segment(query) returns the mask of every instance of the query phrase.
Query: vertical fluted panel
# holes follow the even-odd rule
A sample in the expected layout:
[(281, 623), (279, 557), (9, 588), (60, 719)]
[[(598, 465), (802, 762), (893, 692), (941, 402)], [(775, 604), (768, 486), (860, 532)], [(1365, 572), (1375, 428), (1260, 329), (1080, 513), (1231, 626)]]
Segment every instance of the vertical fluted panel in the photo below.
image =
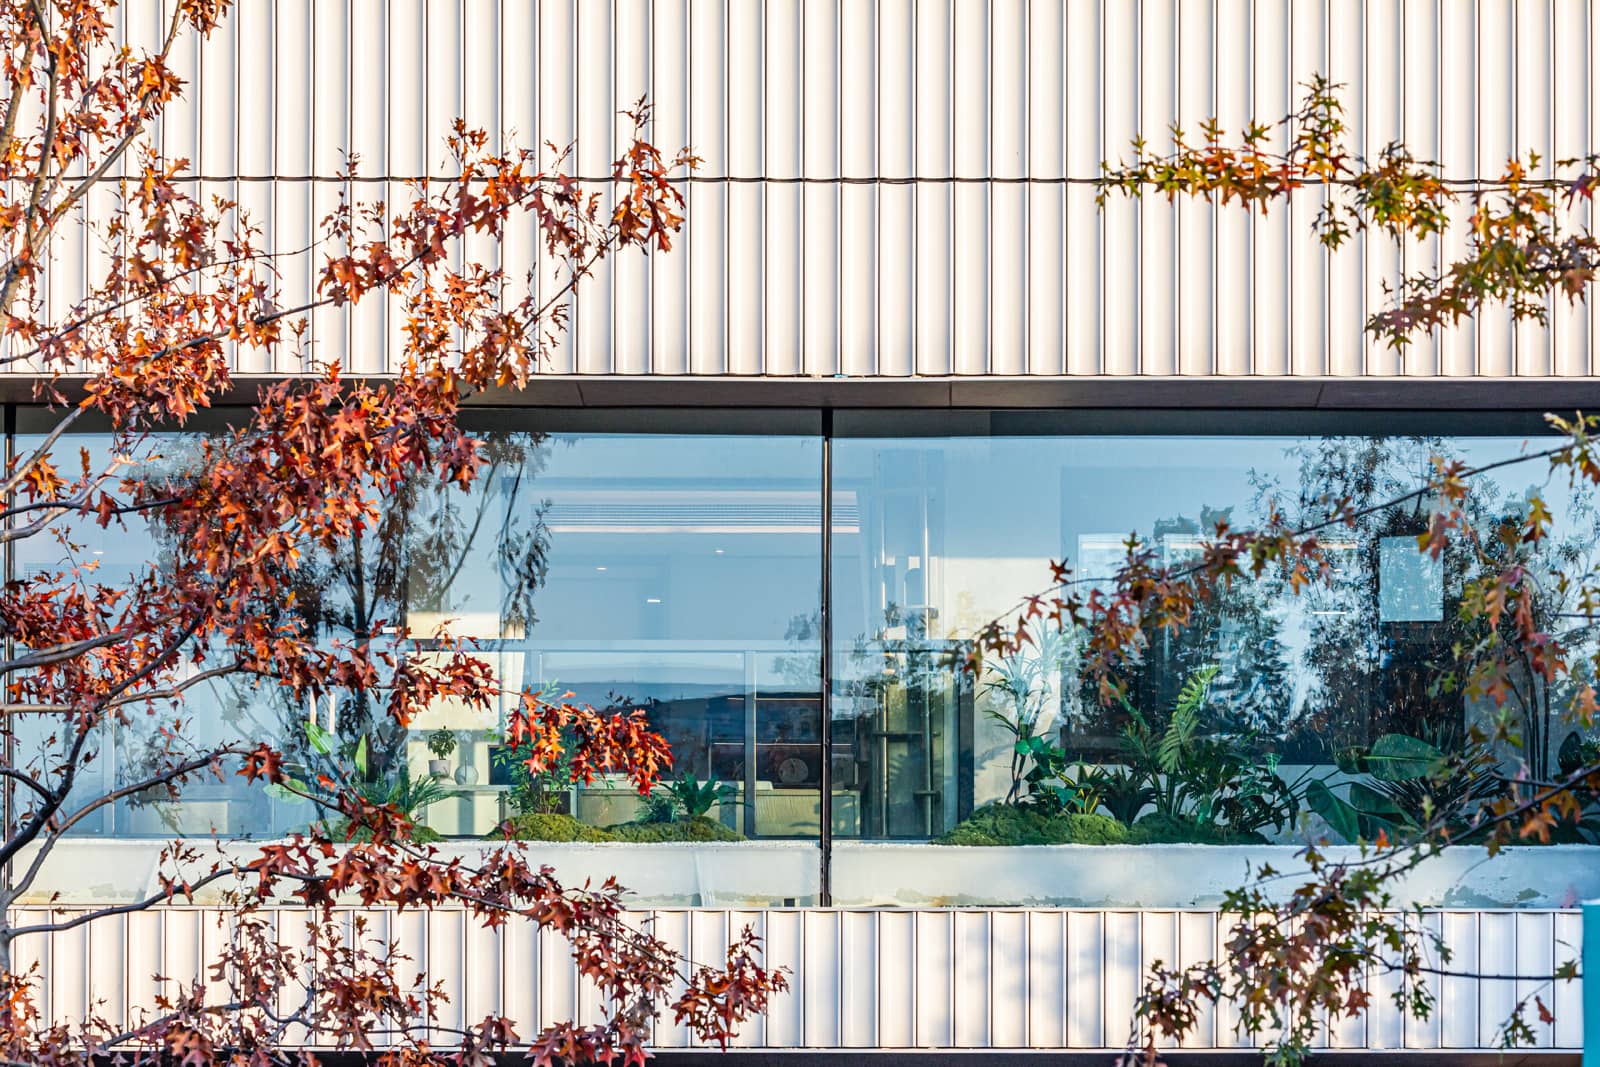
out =
[[(161, 150), (208, 180), (196, 189), (240, 202), (273, 248), (311, 252), (279, 260), (286, 305), (306, 302), (331, 243), (319, 240), (348, 157), (360, 157), (359, 199), (404, 200), (404, 179), (445, 169), (444, 139), (455, 116), (533, 147), (576, 145), (566, 164), (609, 196), (605, 174), (627, 128), (618, 112), (647, 95), (656, 107), (648, 136), (667, 149), (690, 144), (706, 161), (688, 191), (688, 224), (674, 251), (607, 259), (571, 302), (571, 328), (549, 354), (549, 373), (894, 377), (918, 375), (1591, 376), (1597, 324), (1588, 306), (1551, 298), (1548, 325), (1513, 321), (1498, 307), (1397, 351), (1363, 329), (1404, 274), (1437, 270), (1466, 251), (1462, 233), (1395, 244), (1364, 233), (1330, 254), (1310, 229), (1325, 194), (1313, 189), (1263, 215), (1201, 201), (1094, 204), (1093, 178), (1141, 132), (1155, 151), (1214, 113), (1233, 131), (1253, 116), (1270, 121), (1292, 110), (1306, 80), (1319, 71), (1341, 84), (1352, 147), (1371, 158), (1398, 138), (1460, 183), (1497, 176), (1510, 156), (1539, 151), (1538, 174), (1595, 149), (1594, 13), (1587, 0), (1120, 0), (1068, 4), (1035, 0), (258, 0), (236, 6), (211, 42), (182, 41), (172, 60), (188, 91), (154, 131)], [(241, 371), (299, 372), (306, 354), (374, 372), (390, 366), (403, 339), (403, 309), (373, 304), (315, 312), (310, 332), (274, 358), (245, 357)], [(464, 258), (505, 267), (508, 299), (560, 285), (531, 222), (521, 221), (501, 241), (471, 237)], [(110, 258), (91, 236), (65, 232), (53, 244), (48, 306), (61, 316), (105, 270)], [(130, 0), (118, 13), (117, 39), (148, 48), (163, 29), (163, 0)], [(85, 200), (83, 218), (108, 217), (117, 195), (108, 189)], [(1591, 222), (1586, 202), (1563, 218), (1572, 227)]]
[[(748, 925), (763, 939), (769, 964), (788, 969), (791, 986), (741, 1032), (735, 1044), (751, 1048), (1025, 1048), (1116, 1049), (1130, 1034), (1132, 1001), (1153, 962), (1194, 964), (1213, 958), (1231, 921), (1215, 912), (1188, 910), (964, 909), (849, 910), (781, 909), (740, 911), (666, 909), (629, 916), (697, 963), (716, 963), (727, 943)], [(1431, 1020), (1409, 1018), (1391, 999), (1400, 978), (1378, 967), (1365, 978), (1373, 1002), (1365, 1016), (1331, 1021), (1315, 1044), (1336, 1049), (1495, 1049), (1504, 1023), (1518, 1003), (1536, 996), (1555, 1011), (1553, 1024), (1527, 1013), (1538, 1048), (1571, 1050), (1583, 1041), (1579, 984), (1548, 981), (1555, 969), (1582, 951), (1578, 911), (1526, 910), (1430, 911), (1404, 919), (1441, 938), (1450, 954), (1447, 973), (1424, 975), (1438, 1002)], [(527, 1035), (563, 1018), (597, 1021), (605, 1008), (592, 984), (581, 978), (561, 937), (519, 921), (488, 930), (460, 911), (409, 912), (340, 911), (332, 929), (343, 937), (362, 936), (373, 947), (392, 944), (429, 983), (441, 983), (451, 997), (439, 1010), (439, 1033), (504, 1013)], [(186, 985), (206, 972), (235, 934), (230, 915), (209, 908), (171, 908), (110, 918), (15, 945), (18, 967), (38, 966), (40, 1008), (48, 1019), (70, 1021), (93, 1011), (114, 1023), (134, 1020), (157, 996), (157, 975)], [(1233, 1027), (1237, 1017), (1226, 1003), (1204, 1011), (1183, 1047), (1200, 1049), (1248, 1046)], [(280, 944), (303, 950), (314, 933), (305, 910), (267, 912)], [(688, 1030), (663, 1019), (654, 1032), (656, 1048), (690, 1047)], [(78, 912), (20, 909), (16, 920), (71, 919)], [(1429, 942), (1424, 958), (1431, 969), (1443, 962)]]

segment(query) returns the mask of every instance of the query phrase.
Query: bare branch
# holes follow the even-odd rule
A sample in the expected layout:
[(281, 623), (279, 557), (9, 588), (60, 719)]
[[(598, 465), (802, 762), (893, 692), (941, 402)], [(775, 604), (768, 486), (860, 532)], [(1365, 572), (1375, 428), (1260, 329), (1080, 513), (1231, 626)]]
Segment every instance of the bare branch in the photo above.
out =
[[(0, 942), (8, 943), (20, 937), (48, 933), (58, 933), (74, 929), (105, 918), (144, 911), (161, 904), (170, 902), (176, 892), (163, 891), (129, 903), (109, 906), (81, 913), (70, 919), (57, 922), (35, 923), (7, 928), (0, 925)], [(238, 877), (241, 868), (230, 866), (220, 866), (184, 884), (186, 891), (190, 893), (224, 879)], [(13, 889), (6, 895), (15, 900)]]

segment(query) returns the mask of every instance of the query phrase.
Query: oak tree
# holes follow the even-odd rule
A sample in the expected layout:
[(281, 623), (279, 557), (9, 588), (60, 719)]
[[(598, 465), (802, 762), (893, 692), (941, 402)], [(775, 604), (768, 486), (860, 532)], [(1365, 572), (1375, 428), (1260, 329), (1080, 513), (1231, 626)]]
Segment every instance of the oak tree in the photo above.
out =
[[(212, 35), (230, 14), (228, 0), (175, 0), (160, 40), (121, 45), (112, 0), (3, 0), (0, 21), (5, 90), (0, 121), (0, 369), (27, 377), (52, 424), (5, 465), (0, 543), (48, 562), (7, 574), (0, 592), (7, 812), (0, 861), (11, 873), (0, 891), (0, 1059), (14, 1063), (84, 1063), (105, 1053), (148, 1063), (296, 1063), (308, 1042), (381, 1052), (381, 1062), (484, 1064), (490, 1054), (524, 1047), (535, 1062), (642, 1061), (652, 1021), (667, 1013), (706, 1041), (723, 1042), (784, 983), (747, 932), (719, 960), (690, 963), (628, 917), (619, 885), (567, 887), (515, 841), (488, 845), (471, 861), (420, 844), (409, 812), (362, 787), (382, 754), (360, 742), (345, 760), (292, 758), (263, 736), (218, 729), (208, 689), (220, 680), (281, 694), (291, 706), (318, 709), (330, 695), (358, 694), (372, 736), (390, 738), (436, 701), (477, 708), (510, 702), (508, 734), (535, 773), (559, 765), (578, 780), (615, 773), (647, 792), (672, 756), (639, 712), (594, 710), (553, 694), (509, 693), (470, 642), (361, 610), (332, 638), (295, 606), (318, 587), (316, 566), (382, 533), (388, 503), (419, 487), (459, 491), (479, 478), (485, 451), (457, 422), (463, 399), (488, 387), (527, 388), (565, 324), (569, 296), (607, 255), (670, 249), (684, 202), (671, 176), (696, 164), (688, 150), (667, 155), (645, 140), (650, 114), (642, 102), (628, 113), (633, 128), (603, 190), (563, 173), (564, 151), (523, 149), (458, 121), (448, 138), (448, 180), (417, 180), (391, 204), (361, 197), (355, 160), (312, 249), (274, 248), (238, 203), (198, 196), (186, 160), (163, 155), (151, 131), (186, 88), (172, 65), (180, 41)], [(493, 1015), (444, 1033), (435, 1014), (447, 991), (413, 983), (395, 948), (358, 921), (346, 934), (330, 918), (336, 904), (461, 909), (488, 928), (521, 921), (562, 936), (605, 1005), (599, 1021), (552, 1023), (536, 1034)], [(313, 800), (332, 816), (274, 842), (223, 852), (191, 837), (165, 849), (158, 890), (141, 899), (67, 915), (44, 908), (17, 909), (68, 836), (122, 803), (181, 795), (210, 779)], [(192, 900), (202, 891), (227, 892), (231, 937), (199, 982), (167, 987), (136, 1019), (61, 1021), (40, 1015), (36, 972), (15, 965), (17, 943), (132, 910)], [(311, 345), (308, 316), (377, 302), (402, 326), (388, 376), (364, 381), (345, 374), (339, 350)], [(557, 280), (538, 284), (466, 253), (496, 244), (514, 227), (536, 233)], [(310, 371), (264, 388), (206, 433), (195, 420), (235, 391), (231, 370), (242, 356)], [(137, 528), (161, 547), (154, 557), (114, 573), (87, 546)], [(150, 739), (123, 779), (93, 774), (107, 735)], [(304, 947), (279, 937), (267, 905), (298, 902), (314, 916)], [(280, 279), (296, 256), (315, 265), (314, 294), (291, 300)], [(95, 247), (88, 278), (59, 268), (55, 250), (65, 240)], [(313, 756), (342, 754), (313, 713), (306, 728)], [(104, 448), (77, 448), (72, 434), (91, 427), (104, 434)]]

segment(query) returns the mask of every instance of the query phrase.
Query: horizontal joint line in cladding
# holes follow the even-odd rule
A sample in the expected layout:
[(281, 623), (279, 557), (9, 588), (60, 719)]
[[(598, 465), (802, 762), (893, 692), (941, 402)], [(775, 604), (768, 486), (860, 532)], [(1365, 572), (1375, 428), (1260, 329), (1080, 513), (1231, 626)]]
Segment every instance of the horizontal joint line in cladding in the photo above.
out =
[[(785, 177), (691, 174), (670, 176), (667, 180), (676, 183), (705, 184), (830, 185), (902, 186), (911, 185), (986, 185), (1095, 186), (1102, 183), (1102, 178), (1074, 176), (1030, 177), (923, 176)], [(424, 181), (443, 184), (458, 180), (450, 175), (358, 175), (354, 177), (335, 175), (215, 175), (179, 173), (171, 180), (182, 182), (209, 182), (358, 184), (413, 183)], [(1492, 189), (1505, 186), (1505, 180), (1498, 178), (1441, 178), (1441, 182), (1466, 188)], [(1568, 189), (1572, 182), (1560, 179), (1534, 179), (1521, 182), (1524, 187)], [(614, 184), (616, 180), (608, 176), (569, 176), (570, 180), (590, 184)], [(1304, 181), (1302, 186), (1352, 185), (1352, 180)], [(104, 179), (108, 181), (139, 181), (141, 177), (124, 175)]]

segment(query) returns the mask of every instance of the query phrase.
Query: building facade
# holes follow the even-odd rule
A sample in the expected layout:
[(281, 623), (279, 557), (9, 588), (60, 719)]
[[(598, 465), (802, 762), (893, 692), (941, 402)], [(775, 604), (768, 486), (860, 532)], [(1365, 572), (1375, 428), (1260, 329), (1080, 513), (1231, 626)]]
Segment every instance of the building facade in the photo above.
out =
[[(1219, 901), (1251, 862), (1293, 867), (1303, 820), (1269, 818), (1233, 837), (1125, 833), (1055, 845), (976, 840), (975, 821), (1013, 789), (1013, 725), (1024, 719), (1085, 765), (1117, 763), (1122, 725), (1080, 683), (1071, 635), (1040, 633), (1033, 652), (972, 678), (954, 660), (978, 626), (1048, 585), (1052, 559), (1106, 574), (1134, 536), (1169, 563), (1189, 558), (1215, 522), (1259, 523), (1274, 504), (1304, 516), (1355, 470), (1374, 503), (1415, 486), (1435, 453), (1483, 463), (1512, 458), (1546, 432), (1542, 413), (1593, 407), (1600, 394), (1600, 318), (1590, 304), (1555, 302), (1543, 327), (1492, 309), (1397, 351), (1363, 329), (1402, 273), (1440, 267), (1464, 248), (1459, 231), (1403, 247), (1363, 235), (1330, 254), (1311, 230), (1321, 190), (1263, 215), (1197, 201), (1096, 201), (1095, 177), (1136, 134), (1292, 113), (1305, 80), (1321, 72), (1340, 85), (1354, 147), (1369, 157), (1400, 139), (1466, 189), (1533, 150), (1549, 161), (1597, 151), (1596, 9), (1569, 0), (241, 0), (221, 33), (181, 57), (188, 98), (161, 122), (162, 152), (191, 160), (200, 189), (241, 202), (275, 248), (308, 246), (339, 193), (386, 198), (437, 167), (451, 119), (573, 149), (570, 166), (604, 196), (630, 102), (648, 97), (656, 145), (691, 145), (705, 163), (685, 182), (687, 227), (671, 253), (609, 259), (581, 290), (554, 360), (526, 392), (478, 397), (470, 417), (492, 461), (472, 493), (408, 501), (393, 523), (395, 567), (356, 594), (350, 559), (324, 560), (330, 639), (353, 598), (422, 634), (446, 620), (477, 641), (510, 690), (560, 687), (597, 706), (643, 706), (673, 748), (676, 770), (727, 784), (705, 813), (726, 841), (554, 841), (537, 847), (565, 878), (616, 874), (686, 952), (715, 954), (739, 925), (753, 923), (794, 986), (739, 1044), (779, 1050), (1107, 1050), (1123, 1047), (1147, 964), (1209, 958), (1220, 943)], [(1192, 635), (1155, 647), (1130, 687), (1136, 712), (1156, 719), (1201, 677), (1218, 731), (1250, 742), (1285, 781), (1340, 781), (1339, 753), (1400, 734), (1449, 751), (1480, 709), (1429, 689), (1426, 670), (1449, 648), (1462, 568), (1406, 553), (1427, 514), (1394, 506), (1349, 532), (1331, 587), (1305, 596), (1261, 582), (1228, 597)], [(1421, 1025), (1380, 996), (1366, 1017), (1329, 1027), (1329, 1049), (1488, 1050), (1511, 1007), (1580, 947), (1575, 901), (1600, 895), (1600, 854), (1579, 842), (1485, 854), (1463, 846), (1423, 865), (1403, 889), (1474, 977), (1437, 977), (1440, 1011)], [(257, 840), (303, 826), (314, 812), (219, 785), (167, 803), (110, 806), (46, 870), (31, 906), (111, 904), (149, 890), (161, 844), (176, 831)], [(593, 1007), (558, 945), (517, 929), (487, 933), (442, 912), (378, 917), (470, 1018), (494, 1006), (525, 1021)], [(38, 947), (52, 1013), (71, 1015), (108, 996), (113, 1014), (150, 993), (143, 973), (196, 974), (216, 933), (203, 902), (94, 925)], [(442, 705), (390, 743), (410, 774), (443, 757), (454, 791), (425, 815), (447, 850), (470, 850), (520, 804), (493, 718)], [(236, 369), (242, 388), (334, 357), (361, 375), (384, 375), (402, 320), (392, 308), (316, 311), (304, 350)], [(217, 685), (215, 727), (292, 740), (304, 710)], [(642, 815), (625, 784), (553, 789), (545, 811), (603, 830)], [(1550, 990), (1556, 1022), (1534, 1024), (1541, 1053), (1581, 1044), (1578, 987)], [(1543, 469), (1513, 465), (1493, 474), (1482, 518), (1513, 514)], [(1563, 551), (1593, 551), (1591, 513), (1553, 487)], [(481, 251), (552, 286), (531, 230)], [(129, 535), (93, 547), (107, 573), (151, 558), (156, 547)], [(161, 0), (128, 0), (121, 33), (142, 41), (162, 26)], [(22, 402), (9, 407), (9, 446), (21, 452), (50, 425)], [(96, 255), (88, 240), (53, 249), (67, 307), (75, 267)], [(105, 784), (138, 758), (139, 737), (106, 737)], [(1221, 1012), (1190, 1043), (1211, 1050), (1242, 1045)], [(310, 263), (288, 263), (285, 299), (311, 295)], [(428, 741), (447, 729), (456, 746), (441, 758)]]

